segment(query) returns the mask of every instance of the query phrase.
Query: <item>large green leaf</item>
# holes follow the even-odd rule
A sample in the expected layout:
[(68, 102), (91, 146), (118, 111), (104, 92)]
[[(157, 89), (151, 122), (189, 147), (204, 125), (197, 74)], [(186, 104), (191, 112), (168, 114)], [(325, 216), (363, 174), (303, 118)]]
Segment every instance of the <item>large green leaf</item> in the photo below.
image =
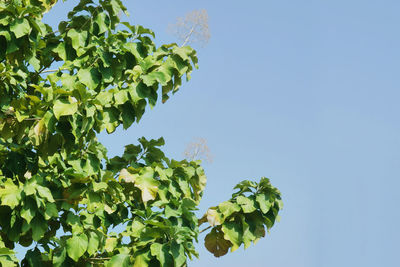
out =
[(99, 235), (94, 232), (90, 232), (86, 235), (88, 235), (88, 245), (87, 252), (90, 254), (88, 255), (92, 255), (94, 254), (99, 250), (100, 240)]
[(4, 184), (3, 183), (3, 188), (0, 188), (0, 195), (1, 205), (9, 206), (10, 208), (14, 208), (19, 204), (21, 197), (21, 192), (20, 188), (16, 185), (9, 179), (8, 178)]
[(146, 253), (143, 253), (136, 256), (135, 258), (133, 267), (148, 267), (149, 265), (150, 258), (149, 256), (150, 252), (147, 251)]
[(184, 245), (180, 244), (179, 244), (176, 242), (172, 242), (171, 245), (171, 253), (173, 257), (175, 264), (176, 267), (184, 266), (187, 260), (187, 257), (186, 257)]
[(241, 223), (237, 221), (232, 221), (234, 222), (225, 222), (222, 226), (222, 231), (224, 234), (224, 239), (229, 240), (232, 244), (231, 252), (232, 250), (232, 252), (239, 248), (243, 240), (243, 234), (242, 227)]
[(170, 250), (166, 244), (155, 243), (150, 246), (151, 255), (155, 256), (162, 266), (173, 266), (173, 261), (172, 256), (169, 251), (171, 251)]
[(261, 210), (265, 215), (268, 212), (272, 205), (269, 198), (269, 194), (265, 193), (266, 194), (259, 194), (256, 196), (256, 200), (259, 204)]
[(127, 267), (131, 266), (130, 261), (130, 255), (126, 254), (116, 254), (118, 255), (114, 255), (106, 265), (108, 267)]
[(99, 13), (96, 17), (94, 21), (96, 23), (99, 28), (99, 30), (98, 34), (101, 34), (109, 30), (109, 22), (110, 24), (109, 18), (106, 13)]
[(238, 196), (236, 202), (241, 206), (242, 210), (246, 213), (250, 213), (256, 210), (257, 207), (256, 206), (254, 199), (253, 199), (249, 197), (242, 196)]
[(58, 120), (61, 116), (65, 116), (74, 114), (77, 112), (78, 108), (78, 104), (79, 103), (75, 102), (70, 103), (69, 101), (65, 100), (56, 100), (54, 103), (53, 110), (54, 114), (57, 119)]
[(97, 70), (93, 68), (89, 69), (85, 68), (83, 68), (78, 71), (77, 75), (80, 81), (90, 89), (93, 90), (98, 86), (101, 81), (101, 75)]
[(51, 193), (50, 189), (46, 187), (41, 186), (37, 186), (37, 188), (36, 189), (39, 195), (44, 198), (48, 201), (51, 202), (55, 202)]
[(45, 232), (47, 231), (48, 227), (47, 223), (46, 222), (41, 215), (37, 215), (32, 219), (31, 224), (32, 232), (32, 236), (33, 240), (38, 241), (42, 238)]
[(71, 38), (73, 48), (74, 48), (78, 56), (82, 55), (84, 52), (84, 50), (80, 48), (85, 47), (85, 45), (88, 34), (86, 31), (79, 32), (74, 29), (70, 29), (72, 30), (69, 30), (67, 36)]
[(14, 20), (10, 27), (10, 30), (15, 34), (16, 38), (19, 38), (30, 33), (31, 29), (31, 28), (27, 19), (25, 18), (19, 18)]
[(240, 206), (237, 204), (230, 201), (227, 201), (220, 203), (218, 206), (219, 211), (221, 212), (224, 218), (226, 218), (228, 217), (234, 213), (240, 211)]
[(68, 256), (74, 260), (76, 263), (82, 255), (86, 252), (88, 245), (88, 239), (86, 235), (84, 234), (79, 234), (81, 235), (76, 235), (67, 240), (66, 244)]

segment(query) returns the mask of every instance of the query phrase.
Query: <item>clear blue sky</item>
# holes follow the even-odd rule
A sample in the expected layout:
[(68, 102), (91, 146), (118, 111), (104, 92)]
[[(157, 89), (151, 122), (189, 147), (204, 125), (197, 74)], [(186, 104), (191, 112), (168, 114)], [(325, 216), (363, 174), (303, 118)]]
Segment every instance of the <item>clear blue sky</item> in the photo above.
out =
[[(119, 130), (111, 135), (101, 135), (111, 155), (122, 153), (124, 144), (135, 143), (138, 137), (156, 138), (163, 136), (166, 140), (165, 150), (168, 156), (180, 159), (187, 144), (195, 137), (207, 138), (215, 162), (204, 165), (209, 179), (201, 209), (214, 205), (228, 198), (234, 185), (243, 179), (258, 179), (262, 176), (270, 177), (273, 184), (281, 190), (285, 206), (281, 214), (282, 218), (267, 237), (245, 251), (241, 249), (220, 259), (215, 258), (199, 246), (200, 259), (190, 263), (191, 267), (211, 266), (292, 267), (382, 266), (389, 267), (400, 266), (399, 252), (400, 156), (400, 65), (400, 2), (393, 0), (374, 1), (364, 0), (242, 1), (210, 0), (196, 1), (173, 0), (169, 1), (125, 1), (131, 16), (127, 19), (155, 30), (158, 44), (176, 41), (166, 30), (168, 24), (192, 9), (207, 9), (210, 19), (211, 40), (207, 46), (199, 49), (200, 69), (194, 72), (192, 80), (165, 104), (148, 111), (139, 124), (126, 131)], [(70, 0), (58, 5), (46, 18), (53, 26), (76, 1)]]

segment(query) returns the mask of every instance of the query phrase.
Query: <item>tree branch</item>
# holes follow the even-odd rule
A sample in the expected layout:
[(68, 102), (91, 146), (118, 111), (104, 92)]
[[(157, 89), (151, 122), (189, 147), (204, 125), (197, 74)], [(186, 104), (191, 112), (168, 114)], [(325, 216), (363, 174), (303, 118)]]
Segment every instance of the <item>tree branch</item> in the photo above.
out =
[(200, 234), (211, 228), (212, 228), (212, 226), (208, 226), (208, 227), (204, 229), (199, 232)]

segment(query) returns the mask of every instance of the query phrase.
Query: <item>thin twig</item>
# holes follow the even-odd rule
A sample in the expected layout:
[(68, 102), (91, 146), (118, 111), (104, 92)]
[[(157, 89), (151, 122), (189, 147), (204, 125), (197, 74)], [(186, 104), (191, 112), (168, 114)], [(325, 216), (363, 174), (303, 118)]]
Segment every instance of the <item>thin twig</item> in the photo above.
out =
[(204, 229), (199, 232), (200, 234), (209, 229), (213, 227), (211, 226), (208, 227)]
[(185, 46), (190, 39), (190, 38), (194, 31), (196, 25), (192, 26), (192, 27), (190, 31), (186, 37), (185, 40), (181, 46), (181, 47)]

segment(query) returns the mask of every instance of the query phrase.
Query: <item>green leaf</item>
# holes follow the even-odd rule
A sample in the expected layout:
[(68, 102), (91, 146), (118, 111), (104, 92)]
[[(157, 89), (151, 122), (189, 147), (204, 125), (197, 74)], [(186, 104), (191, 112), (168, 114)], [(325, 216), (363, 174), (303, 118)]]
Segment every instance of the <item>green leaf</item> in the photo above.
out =
[(93, 190), (96, 192), (101, 191), (105, 189), (107, 189), (108, 185), (106, 184), (108, 183), (102, 182), (98, 183), (93, 183)]
[(242, 226), (240, 222), (234, 221), (232, 222), (225, 222), (222, 226), (222, 231), (224, 234), (224, 239), (225, 239), (231, 242), (232, 244), (231, 252), (232, 252), (239, 248), (243, 240)]
[(67, 36), (70, 37), (72, 42), (72, 46), (75, 50), (78, 56), (82, 55), (84, 52), (84, 50), (80, 48), (82, 48), (86, 46), (86, 41), (88, 34), (86, 31), (78, 32), (74, 29), (72, 29), (68, 31)]
[(67, 61), (67, 52), (66, 47), (64, 42), (62, 42), (58, 44), (53, 50), (56, 54), (58, 54), (59, 57), (65, 61), (66, 59)]
[(150, 258), (149, 255), (151, 253), (147, 252), (146, 253), (140, 254), (135, 257), (134, 263), (133, 267), (148, 267), (149, 265)]
[(45, 232), (47, 231), (48, 227), (47, 223), (46, 222), (41, 215), (36, 215), (31, 222), (32, 234), (32, 236), (33, 240), (38, 241), (42, 238)]
[(108, 252), (112, 252), (118, 244), (118, 239), (114, 237), (110, 237), (112, 238), (107, 238), (105, 245), (105, 250)]
[(111, 103), (112, 102), (113, 94), (109, 91), (103, 91), (105, 92), (100, 92), (96, 97), (96, 99), (100, 105), (105, 106)]
[(16, 253), (12, 250), (7, 248), (0, 248), (0, 255), (13, 255)]
[(95, 68), (87, 69), (83, 68), (78, 71), (77, 75), (80, 81), (90, 89), (93, 90), (98, 86), (101, 81), (101, 75)]
[(20, 214), (22, 218), (24, 218), (27, 222), (29, 224), (36, 214), (36, 209), (37, 209), (35, 205), (33, 200), (31, 198), (27, 198), (25, 201), (25, 204), (22, 209)]
[(101, 34), (109, 30), (108, 26), (110, 22), (109, 23), (109, 18), (106, 13), (102, 12), (96, 16), (96, 17), (94, 21), (98, 26), (99, 27), (99, 31), (98, 34)]
[(174, 241), (172, 241), (171, 246), (171, 253), (173, 257), (175, 264), (175, 266), (179, 267), (184, 265), (186, 262), (187, 258), (185, 254), (185, 249), (183, 245), (178, 243)]
[(210, 233), (206, 235), (204, 244), (208, 251), (209, 251), (214, 254), (215, 257), (220, 257), (226, 254), (232, 245), (229, 241), (224, 239), (224, 234), (220, 231), (216, 231), (218, 230), (214, 227)]
[(55, 250), (55, 252), (53, 258), (53, 266), (55, 267), (59, 267), (63, 265), (65, 261), (66, 255), (66, 251), (65, 247), (63, 247), (60, 249)]
[(48, 201), (51, 202), (55, 202), (52, 195), (50, 190), (49, 189), (49, 188), (41, 186), (37, 186), (37, 188), (36, 189), (39, 195), (44, 198)]
[(98, 235), (97, 234), (93, 232), (90, 232), (86, 235), (88, 235), (88, 246), (87, 251), (89, 254), (90, 255), (94, 255), (99, 249), (100, 240)]
[(24, 192), (26, 196), (33, 195), (36, 193), (37, 185), (35, 180), (31, 179), (32, 180), (29, 180), (24, 184), (23, 191)]
[(121, 105), (128, 101), (129, 99), (128, 95), (128, 91), (126, 90), (119, 90), (118, 92), (114, 94), (115, 102), (117, 105)]
[(13, 21), (10, 26), (10, 30), (15, 34), (16, 38), (19, 38), (30, 33), (31, 29), (31, 28), (27, 19), (23, 18), (18, 18)]
[(44, 216), (46, 220), (50, 220), (48, 219), (52, 218), (58, 217), (58, 212), (57, 207), (55, 203), (48, 203), (46, 206), (46, 210)]
[(63, 100), (56, 100), (54, 103), (53, 110), (55, 117), (56, 117), (58, 121), (60, 117), (63, 116), (71, 115), (76, 113), (78, 109), (78, 103), (74, 102), (75, 103), (70, 103), (69, 101)]
[(108, 133), (110, 133), (114, 132), (117, 126), (119, 125), (118, 116), (119, 115), (117, 110), (113, 108), (107, 108), (102, 111), (103, 118), (103, 124), (105, 127)]
[(88, 245), (88, 239), (86, 235), (84, 234), (79, 234), (81, 235), (76, 235), (67, 240), (66, 244), (68, 256), (76, 262), (77, 262), (82, 255), (86, 252)]
[(269, 200), (269, 194), (265, 193), (263, 194), (259, 194), (256, 196), (256, 200), (259, 204), (261, 210), (265, 215), (268, 212), (272, 205), (272, 204)]
[(10, 179), (7, 179), (3, 186), (5, 188), (0, 188), (0, 193), (1, 205), (9, 206), (10, 208), (14, 208), (19, 204), (21, 197), (21, 192), (20, 188), (13, 183)]
[(36, 71), (38, 72), (40, 69), (40, 60), (38, 59), (34, 56), (33, 56), (29, 59), (28, 63), (29, 62), (35, 70)]
[(136, 115), (135, 110), (131, 103), (127, 103), (127, 102), (123, 105), (122, 106), (122, 111), (121, 118), (122, 116), (123, 125), (124, 129), (128, 129), (135, 121)]
[(238, 196), (236, 201), (241, 207), (244, 213), (250, 213), (256, 210), (257, 207), (256, 207), (254, 199), (249, 198), (249, 197), (242, 196)]
[(144, 84), (145, 84), (150, 87), (157, 83), (157, 82), (163, 86), (167, 85), (167, 82), (172, 78), (163, 72), (158, 71), (156, 72), (151, 72), (150, 74), (142, 76), (142, 77)]
[(155, 243), (150, 246), (151, 255), (155, 256), (162, 266), (173, 266), (173, 260), (170, 254), (169, 255), (169, 250), (166, 244)]
[(240, 207), (238, 204), (230, 202), (231, 201), (225, 201), (218, 205), (218, 208), (222, 214), (225, 219), (234, 213), (240, 211)]
[(130, 261), (130, 256), (127, 254), (116, 254), (118, 255), (114, 255), (106, 265), (108, 267), (127, 267), (131, 266)]

